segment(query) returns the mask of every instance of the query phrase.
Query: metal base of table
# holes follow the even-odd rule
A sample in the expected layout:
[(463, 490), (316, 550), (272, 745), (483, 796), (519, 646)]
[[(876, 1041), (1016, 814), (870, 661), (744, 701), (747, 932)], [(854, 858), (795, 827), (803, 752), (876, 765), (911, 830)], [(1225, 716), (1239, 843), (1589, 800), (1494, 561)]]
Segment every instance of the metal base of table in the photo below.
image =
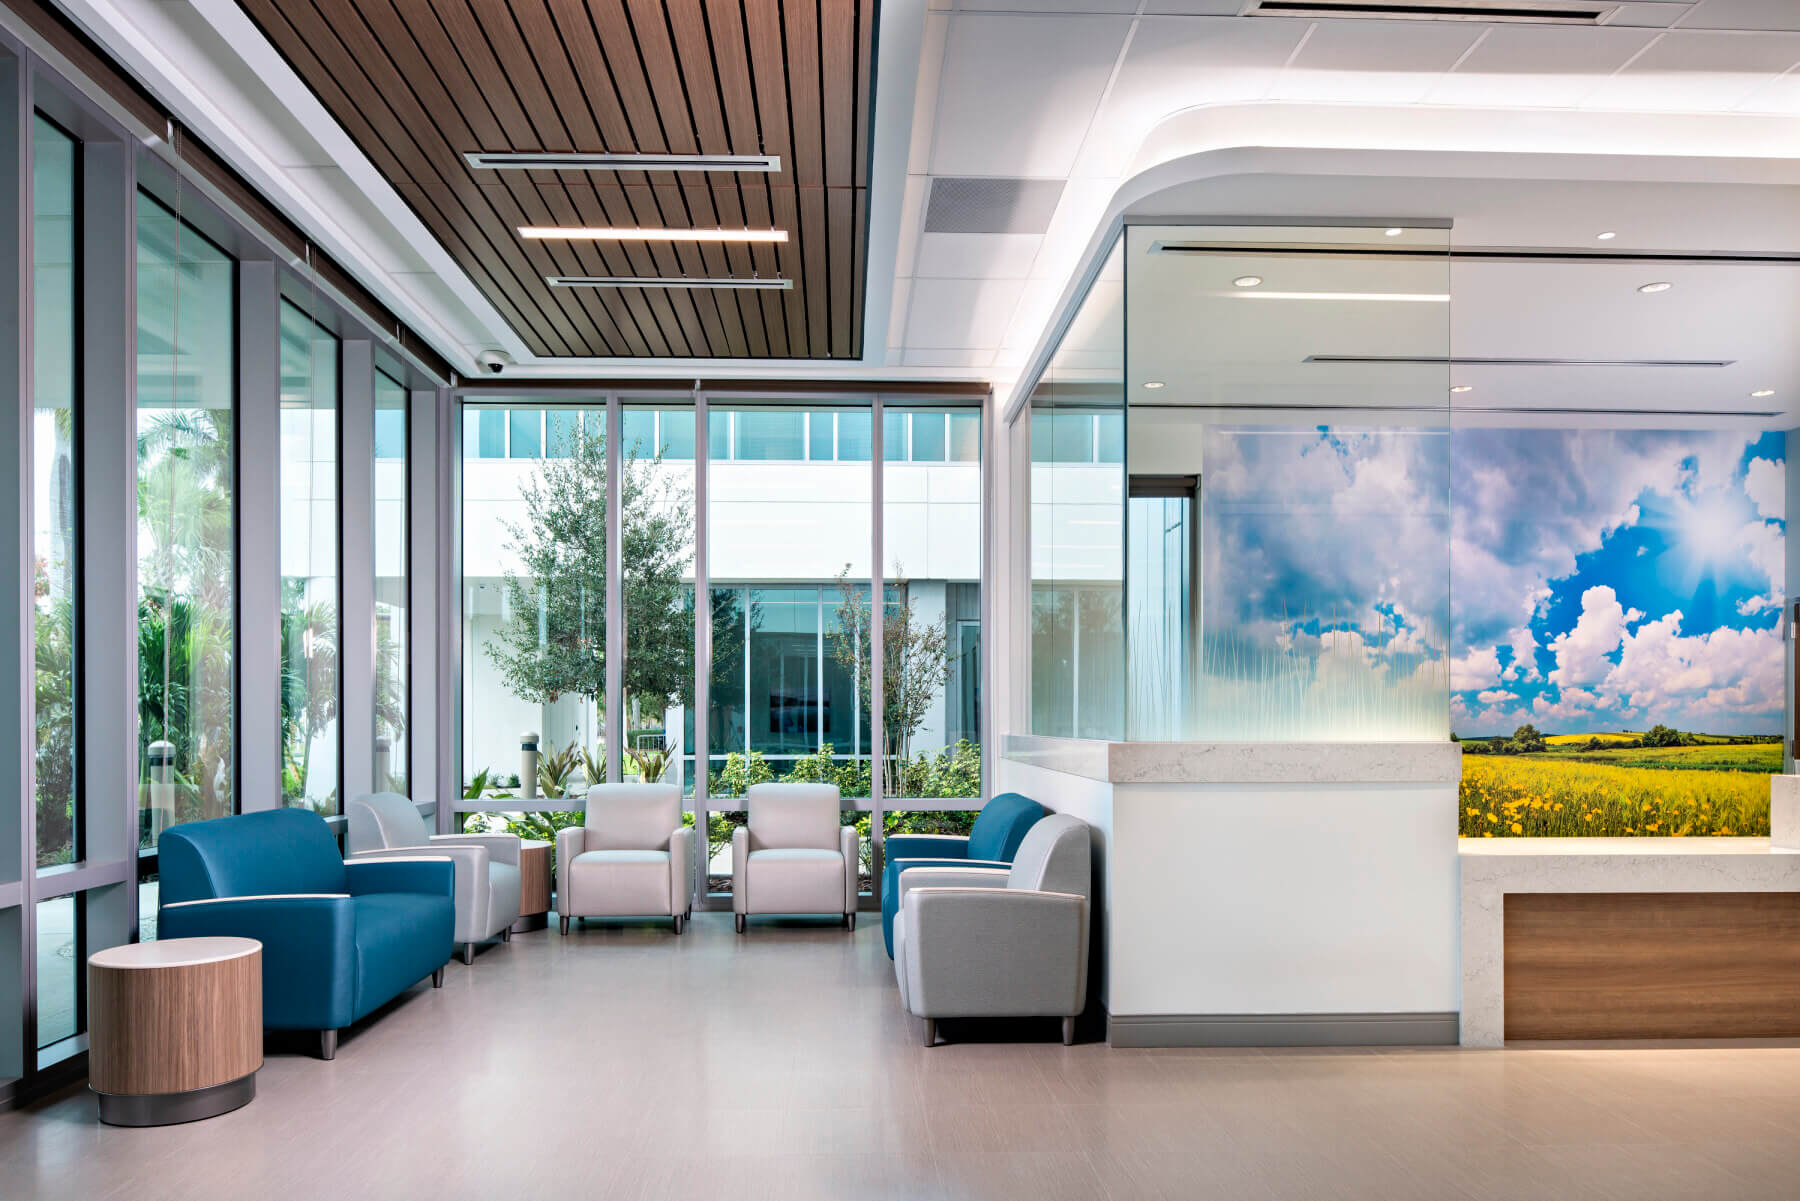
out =
[(548, 927), (548, 914), (544, 912), (522, 915), (510, 928), (514, 934), (537, 931)]
[(255, 1098), (255, 1073), (253, 1072), (235, 1080), (191, 1091), (159, 1094), (113, 1094), (97, 1092), (100, 1121), (116, 1126), (143, 1127), (185, 1123), (217, 1116), (242, 1107)]

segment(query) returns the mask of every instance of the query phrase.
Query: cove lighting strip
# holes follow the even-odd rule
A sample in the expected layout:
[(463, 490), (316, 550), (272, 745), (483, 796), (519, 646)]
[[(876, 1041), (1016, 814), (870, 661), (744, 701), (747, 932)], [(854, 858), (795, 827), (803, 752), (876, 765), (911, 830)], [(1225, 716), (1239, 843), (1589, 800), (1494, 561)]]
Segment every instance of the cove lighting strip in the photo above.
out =
[(731, 242), (764, 243), (785, 243), (788, 239), (788, 231), (777, 229), (753, 230), (622, 227), (558, 227), (526, 226), (517, 228), (520, 237), (530, 240), (629, 240), (633, 241), (718, 243)]
[(793, 280), (784, 278), (677, 277), (605, 276), (553, 275), (545, 277), (548, 284), (555, 287), (633, 288), (708, 289), (734, 290), (792, 290)]
[(1415, 303), (1448, 303), (1451, 298), (1449, 294), (1415, 293), (1300, 292), (1235, 290), (1230, 292), (1212, 292), (1212, 296), (1251, 300), (1298, 300)]

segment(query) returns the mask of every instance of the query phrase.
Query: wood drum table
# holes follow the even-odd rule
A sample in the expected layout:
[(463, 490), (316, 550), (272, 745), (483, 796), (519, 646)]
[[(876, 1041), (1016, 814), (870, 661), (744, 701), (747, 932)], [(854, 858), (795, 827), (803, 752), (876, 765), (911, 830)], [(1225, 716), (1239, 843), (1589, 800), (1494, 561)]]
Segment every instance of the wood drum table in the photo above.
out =
[(523, 840), (520, 853), (520, 916), (510, 929), (516, 934), (546, 928), (551, 904), (551, 865), (553, 844), (547, 841)]
[(215, 1116), (246, 1105), (255, 1096), (255, 1075), (263, 1062), (261, 943), (250, 938), (204, 937), (119, 945), (89, 957), (89, 1086), (98, 1094), (100, 1120), (118, 1126), (149, 1126), (185, 1122)]

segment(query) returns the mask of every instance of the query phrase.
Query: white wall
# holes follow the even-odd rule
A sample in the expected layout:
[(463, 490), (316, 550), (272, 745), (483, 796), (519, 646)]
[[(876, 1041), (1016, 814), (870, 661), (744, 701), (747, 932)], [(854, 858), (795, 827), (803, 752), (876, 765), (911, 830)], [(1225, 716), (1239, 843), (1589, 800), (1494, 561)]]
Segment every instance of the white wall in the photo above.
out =
[(1109, 1008), (1114, 1015), (1450, 1013), (1459, 1008), (1456, 785), (1343, 784), (1269, 785), (1118, 784), (1111, 802)]

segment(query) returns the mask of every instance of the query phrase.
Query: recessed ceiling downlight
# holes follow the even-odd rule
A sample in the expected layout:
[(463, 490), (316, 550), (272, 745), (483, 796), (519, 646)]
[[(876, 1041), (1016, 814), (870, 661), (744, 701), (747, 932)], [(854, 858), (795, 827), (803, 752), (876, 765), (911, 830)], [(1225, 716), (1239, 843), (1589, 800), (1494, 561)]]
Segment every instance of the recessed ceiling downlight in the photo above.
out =
[(1403, 228), (1399, 227), (1389, 227), (1384, 232), (1385, 236), (1390, 237), (1395, 237), (1399, 236), (1405, 232)]
[(1750, 392), (1749, 395), (1754, 398), (1766, 398), (1774, 395), (1774, 389), (1764, 388)]
[(1595, 236), (1599, 240), (1612, 240), (1617, 236), (1615, 231), (1601, 231)]
[(1471, 385), (1454, 385), (1449, 389), (1453, 393), (1466, 393), (1473, 390)]
[(1164, 381), (1153, 381), (1144, 381), (1143, 388), (1151, 390), (1157, 390), (1165, 387)]
[(1264, 282), (1263, 277), (1256, 275), (1245, 275), (1235, 278), (1232, 282), (1235, 287), (1244, 288), (1250, 288), (1259, 286)]
[(1640, 285), (1637, 289), (1640, 293), (1651, 294), (1663, 292), (1672, 288), (1672, 283), (1665, 281), (1655, 281)]

